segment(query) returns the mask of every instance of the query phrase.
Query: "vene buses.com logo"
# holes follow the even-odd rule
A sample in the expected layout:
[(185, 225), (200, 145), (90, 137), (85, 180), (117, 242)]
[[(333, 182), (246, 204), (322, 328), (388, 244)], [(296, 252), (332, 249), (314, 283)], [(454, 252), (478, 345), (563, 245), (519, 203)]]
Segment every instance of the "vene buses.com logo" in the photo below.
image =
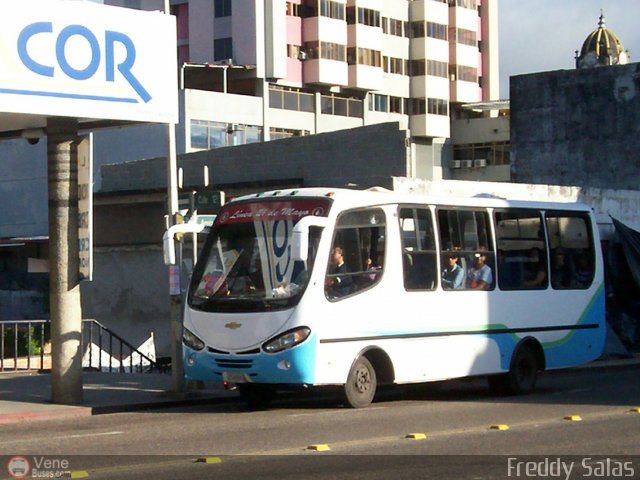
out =
[(29, 475), (30, 470), (30, 466), (29, 462), (25, 457), (19, 456), (14, 456), (8, 461), (7, 468), (8, 473), (11, 477), (20, 479), (25, 478)]

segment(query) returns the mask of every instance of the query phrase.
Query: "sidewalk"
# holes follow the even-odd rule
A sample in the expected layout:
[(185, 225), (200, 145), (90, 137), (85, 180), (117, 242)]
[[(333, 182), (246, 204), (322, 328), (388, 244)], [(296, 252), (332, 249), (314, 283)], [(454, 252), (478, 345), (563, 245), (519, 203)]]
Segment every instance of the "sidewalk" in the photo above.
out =
[(64, 418), (159, 408), (202, 403), (211, 403), (229, 401), (237, 396), (237, 392), (225, 390), (221, 384), (207, 384), (204, 389), (178, 393), (171, 392), (172, 386), (171, 374), (150, 373), (143, 374), (83, 372), (83, 404), (78, 406), (60, 405), (51, 403), (51, 375), (47, 373), (0, 373), (0, 424), (12, 423), (29, 420)]
[[(221, 403), (237, 400), (238, 392), (225, 390), (221, 384), (207, 384), (205, 388), (180, 394), (171, 392), (172, 384), (171, 375), (158, 373), (140, 374), (84, 372), (83, 377), (83, 391), (84, 401), (81, 406), (58, 405), (51, 403), (51, 375), (35, 373), (0, 373), (0, 424), (12, 423), (31, 420), (63, 418), (132, 411), (148, 410), (154, 408), (168, 408), (180, 405), (191, 405), (205, 403)], [(631, 358), (599, 360), (583, 366), (567, 370), (574, 370), (596, 368), (619, 368), (640, 365), (640, 355)]]

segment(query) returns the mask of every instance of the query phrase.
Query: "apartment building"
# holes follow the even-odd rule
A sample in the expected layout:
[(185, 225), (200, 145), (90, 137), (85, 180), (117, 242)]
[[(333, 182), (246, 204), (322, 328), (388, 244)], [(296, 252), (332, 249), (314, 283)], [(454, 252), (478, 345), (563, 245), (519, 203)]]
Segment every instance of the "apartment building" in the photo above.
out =
[[(409, 131), (407, 142), (407, 176), (442, 179), (442, 168), (448, 166), (453, 155), (450, 143), (452, 119), (458, 117), (463, 104), (499, 99), (497, 20), (497, 0), (171, 0), (171, 11), (178, 19), (178, 61), (181, 68), (181, 122), (178, 127), (179, 153), (338, 130), (391, 121), (399, 122), (401, 128)], [(163, 9), (163, 0), (104, 0), (107, 4), (150, 10)]]

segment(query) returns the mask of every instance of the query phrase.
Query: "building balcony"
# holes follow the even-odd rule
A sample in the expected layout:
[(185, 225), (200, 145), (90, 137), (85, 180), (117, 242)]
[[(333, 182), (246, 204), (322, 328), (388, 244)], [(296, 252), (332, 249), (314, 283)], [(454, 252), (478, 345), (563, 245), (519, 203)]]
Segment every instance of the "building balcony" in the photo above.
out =
[(339, 61), (326, 59), (308, 59), (303, 62), (303, 82), (309, 84), (335, 85), (342, 86), (347, 86), (349, 83), (349, 72), (347, 63)]

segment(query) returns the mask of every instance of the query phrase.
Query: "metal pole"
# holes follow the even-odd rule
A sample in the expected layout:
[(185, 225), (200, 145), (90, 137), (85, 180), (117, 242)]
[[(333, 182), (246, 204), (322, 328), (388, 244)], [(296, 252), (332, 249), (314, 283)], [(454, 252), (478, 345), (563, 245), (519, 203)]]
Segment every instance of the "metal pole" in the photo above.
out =
[[(185, 390), (184, 372), (182, 360), (182, 327), (181, 296), (172, 294), (170, 297), (170, 344), (172, 375), (172, 390), (176, 392), (181, 392)], [(178, 213), (178, 174), (176, 153), (175, 124), (167, 124), (167, 181), (168, 211), (169, 227), (174, 224), (175, 215)], [(164, 14), (170, 14), (170, 4), (169, 0), (164, 0)], [(180, 269), (180, 265), (175, 266), (169, 266), (169, 269), (176, 268)], [(177, 51), (173, 53), (177, 56)]]
[(52, 358), (52, 399), (54, 403), (73, 404), (83, 403), (81, 330), (82, 326), (79, 277), (77, 152), (76, 141), (78, 132), (77, 119), (53, 117), (47, 120), (48, 189), (49, 209), (50, 287), (50, 303)]

